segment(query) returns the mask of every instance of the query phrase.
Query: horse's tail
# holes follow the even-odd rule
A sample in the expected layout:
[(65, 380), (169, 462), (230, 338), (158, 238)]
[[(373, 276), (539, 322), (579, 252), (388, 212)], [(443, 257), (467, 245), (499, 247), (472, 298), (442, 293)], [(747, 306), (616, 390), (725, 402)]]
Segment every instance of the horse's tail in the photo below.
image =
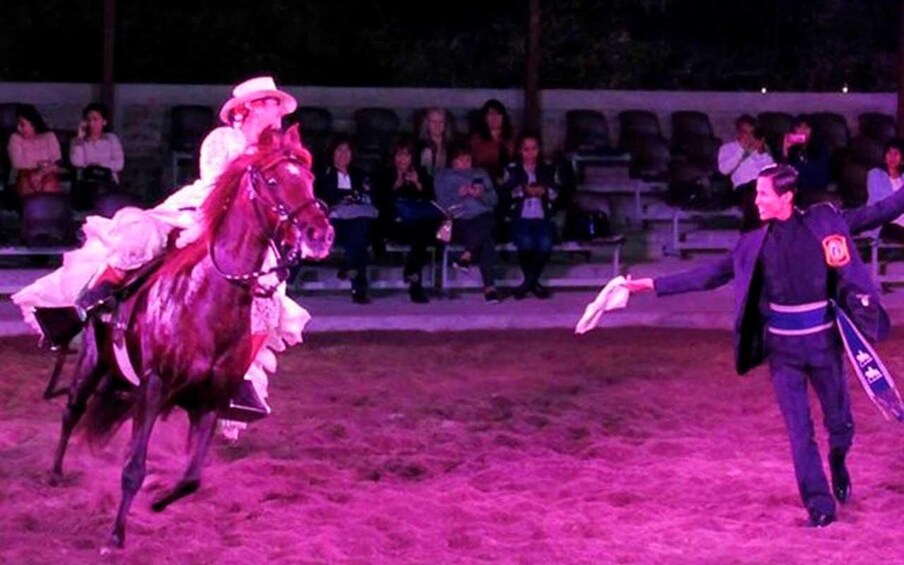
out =
[(106, 444), (120, 427), (132, 414), (137, 396), (137, 390), (130, 390), (131, 386), (116, 375), (108, 373), (103, 379), (88, 406), (83, 425), (84, 434), (90, 444), (97, 446)]
[[(131, 414), (135, 403), (136, 395), (131, 386), (112, 372), (107, 364), (107, 373), (101, 380), (88, 405), (82, 425), (83, 432), (90, 445), (103, 445), (110, 439)], [(101, 358), (102, 345), (109, 336), (109, 328), (91, 324), (83, 333), (82, 354), (93, 354), (96, 363), (105, 363)]]

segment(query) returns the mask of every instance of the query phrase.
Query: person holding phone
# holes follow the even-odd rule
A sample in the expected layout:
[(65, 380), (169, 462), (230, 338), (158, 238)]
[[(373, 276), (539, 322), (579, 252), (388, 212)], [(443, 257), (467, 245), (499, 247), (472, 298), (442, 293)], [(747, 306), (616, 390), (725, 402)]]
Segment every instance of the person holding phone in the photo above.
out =
[(84, 108), (77, 136), (70, 145), (70, 161), (77, 171), (78, 179), (74, 196), (77, 209), (89, 209), (97, 196), (116, 190), (119, 185), (119, 174), (124, 167), (124, 154), (119, 138), (111, 131), (110, 114), (107, 106), (101, 103), (91, 103)]
[(774, 164), (774, 160), (767, 148), (764, 131), (757, 126), (755, 118), (745, 113), (736, 120), (736, 139), (721, 145), (718, 154), (718, 166), (721, 174), (729, 176), (742, 214), (741, 232), (746, 232), (759, 226), (760, 220), (754, 203), (756, 178), (760, 171), (767, 166)]
[(494, 229), (494, 209), (497, 203), (497, 196), (490, 177), (484, 169), (473, 167), (469, 144), (456, 142), (450, 145), (449, 156), (452, 167), (441, 170), (436, 176), (435, 185), (437, 201), (453, 218), (452, 238), (454, 243), (462, 245), (465, 250), (456, 262), (461, 268), (468, 268), (475, 259), (479, 266), (482, 278), (484, 296), (487, 302), (494, 303), (501, 301), (501, 296), (495, 285), (498, 258), (495, 250)]
[(827, 199), (827, 191), (830, 180), (830, 160), (831, 156), (828, 147), (820, 140), (814, 138), (810, 119), (805, 115), (796, 117), (792, 130), (784, 136), (782, 147), (782, 159), (784, 163), (792, 166), (798, 173), (798, 189), (795, 198), (795, 204), (804, 208)]
[(541, 160), (542, 144), (539, 132), (525, 131), (518, 138), (518, 155), (515, 162), (506, 167), (500, 192), (512, 203), (513, 237), (524, 278), (522, 283), (513, 289), (513, 296), (517, 299), (524, 299), (529, 292), (541, 299), (550, 298), (551, 292), (539, 282), (544, 269), (550, 257), (556, 231), (554, 217), (559, 190), (559, 183), (556, 167)]

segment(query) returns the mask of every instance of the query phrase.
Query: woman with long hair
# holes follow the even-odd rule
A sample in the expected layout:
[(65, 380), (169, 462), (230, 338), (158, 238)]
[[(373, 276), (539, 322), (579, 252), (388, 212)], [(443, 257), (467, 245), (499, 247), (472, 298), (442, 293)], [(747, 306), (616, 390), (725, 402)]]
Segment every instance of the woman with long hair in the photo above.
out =
[[(871, 169), (868, 174), (867, 184), (869, 203), (875, 203), (901, 189), (904, 184), (904, 140), (898, 139), (892, 139), (887, 142), (883, 152), (884, 158), (883, 166)], [(904, 243), (904, 216), (900, 216), (882, 227), (879, 234), (883, 240), (895, 242)]]

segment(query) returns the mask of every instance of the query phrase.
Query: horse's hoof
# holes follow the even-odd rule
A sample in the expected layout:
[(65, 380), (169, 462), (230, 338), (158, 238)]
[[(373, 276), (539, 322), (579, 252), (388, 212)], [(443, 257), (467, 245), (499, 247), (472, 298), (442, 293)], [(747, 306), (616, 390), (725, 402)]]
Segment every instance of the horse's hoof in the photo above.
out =
[(109, 555), (113, 551), (117, 549), (124, 549), (124, 534), (112, 533), (106, 545), (102, 547), (100, 551), (101, 555)]
[(151, 510), (158, 513), (164, 511), (167, 507), (169, 503), (165, 498), (160, 498), (153, 501), (151, 506)]

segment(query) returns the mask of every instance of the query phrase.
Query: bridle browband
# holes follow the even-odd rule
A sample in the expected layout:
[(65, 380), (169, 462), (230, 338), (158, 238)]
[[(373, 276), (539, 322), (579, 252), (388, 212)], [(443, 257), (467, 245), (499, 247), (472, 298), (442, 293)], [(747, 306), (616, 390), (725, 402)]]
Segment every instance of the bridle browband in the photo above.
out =
[[(269, 190), (264, 194), (257, 184), (262, 182), (268, 188), (276, 187), (277, 181), (272, 177), (266, 177), (265, 173), (284, 161), (293, 161), (306, 169), (301, 161), (293, 155), (280, 154), (261, 165), (249, 165), (245, 174), (248, 178), (247, 189), (249, 193), (249, 200), (263, 202), (269, 207), (267, 211), (275, 215), (277, 220), (268, 239), (268, 243), (278, 258), (277, 264), (269, 269), (262, 269), (240, 274), (227, 273), (219, 265), (216, 259), (214, 248), (214, 237), (208, 239), (208, 252), (215, 272), (226, 280), (244, 286), (257, 287), (259, 296), (271, 296), (275, 291), (284, 278), (283, 274), (287, 268), (298, 264), (302, 258), (292, 249), (285, 255), (275, 240), (283, 225), (289, 224), (302, 231), (305, 226), (299, 222), (300, 215), (311, 206), (318, 206), (326, 215), (327, 207), (323, 202), (315, 198), (304, 203), (294, 209), (290, 209), (286, 204), (274, 196)], [(279, 273), (280, 282), (275, 285), (267, 286), (261, 283), (259, 279), (274, 273)]]

